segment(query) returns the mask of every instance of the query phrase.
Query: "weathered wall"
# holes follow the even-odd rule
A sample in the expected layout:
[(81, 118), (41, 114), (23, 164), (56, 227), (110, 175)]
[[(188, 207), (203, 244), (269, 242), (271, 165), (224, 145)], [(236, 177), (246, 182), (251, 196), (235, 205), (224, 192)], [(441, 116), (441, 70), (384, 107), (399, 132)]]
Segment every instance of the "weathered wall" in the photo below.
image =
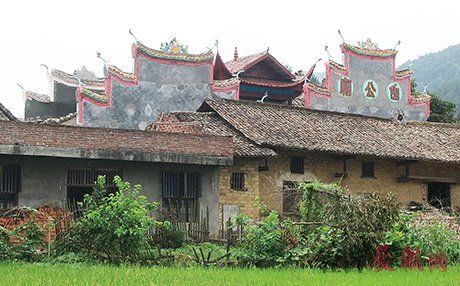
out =
[[(311, 101), (311, 109), (325, 110), (366, 115), (387, 118), (394, 118), (399, 111), (402, 111), (407, 119), (414, 120), (425, 121), (427, 118), (424, 104), (418, 106), (409, 104), (408, 100), (409, 80), (399, 82), (401, 89), (401, 97), (399, 101), (391, 101), (388, 95), (387, 91), (389, 84), (394, 82), (393, 73), (393, 62), (391, 58), (380, 61), (367, 59), (350, 54), (349, 78), (353, 81), (352, 97), (347, 97), (340, 95), (339, 83), (342, 76), (332, 70), (331, 75), (331, 97), (322, 97), (312, 96)], [(365, 96), (363, 86), (367, 80), (373, 80), (376, 84), (377, 92), (375, 98), (369, 98)]]
[[(257, 172), (258, 163), (264, 164), (258, 160), (240, 162), (236, 160), (233, 170), (245, 170), (248, 175), (247, 180), (251, 196), (238, 196), (238, 192), (229, 191), (229, 168), (220, 168), (220, 203), (241, 204), (241, 211), (257, 217), (257, 209), (252, 206), (255, 195), (260, 195), (264, 203), (271, 209), (275, 209), (282, 213), (282, 191), (283, 181), (310, 181), (318, 180), (329, 183), (340, 180), (334, 176), (336, 172), (342, 172), (342, 160), (336, 160), (334, 156), (326, 154), (303, 154), (305, 158), (305, 174), (291, 174), (290, 169), (290, 158), (286, 156), (268, 159), (268, 171)], [(395, 193), (399, 201), (403, 203), (414, 201), (423, 203), (427, 201), (427, 183), (419, 180), (398, 183), (397, 178), (404, 174), (404, 166), (396, 166), (396, 160), (384, 159), (357, 157), (349, 161), (349, 174), (341, 183), (354, 194), (383, 193), (391, 192)], [(460, 178), (460, 166), (426, 162), (419, 162), (411, 166), (411, 175), (422, 176), (455, 177)], [(361, 178), (361, 161), (373, 161), (375, 165), (375, 178)], [(460, 184), (451, 184), (451, 199), (453, 209), (460, 209)], [(255, 189), (259, 185), (259, 190)]]
[(68, 114), (76, 111), (76, 103), (62, 102), (48, 102), (50, 103), (39, 102), (28, 98), (25, 102), (25, 110), (24, 119), (46, 119), (52, 117), (62, 117), (68, 115)]
[(103, 127), (133, 129), (139, 129), (143, 130), (149, 124), (153, 122), (161, 112), (184, 111), (195, 111), (202, 103), (207, 98), (211, 96), (211, 91), (209, 83), (210, 69), (210, 65), (192, 66), (176, 65), (153, 62), (141, 57), (139, 60), (139, 86), (127, 86), (122, 84), (115, 80), (112, 81), (112, 105), (107, 107), (95, 105), (84, 101), (83, 125), (93, 127)]
[[(258, 169), (260, 161), (248, 159), (249, 160), (237, 160), (233, 166), (224, 167), (220, 167), (218, 176), (219, 202), (219, 225), (222, 231), (223, 226), (222, 222), (229, 218), (233, 219), (237, 213), (242, 212), (255, 218), (259, 217), (259, 210), (254, 205), (256, 197), (260, 195), (259, 174)], [(243, 172), (246, 174), (245, 179), (245, 190), (241, 191), (231, 190), (231, 172)]]
[(199, 201), (200, 208), (204, 213), (209, 207), (210, 221), (210, 229), (211, 233), (215, 233), (218, 227), (217, 216), (218, 209), (217, 174), (217, 167), (192, 165), (151, 163), (131, 162), (100, 160), (87, 160), (44, 157), (12, 156), (0, 155), (0, 165), (12, 163), (22, 165), (22, 186), (18, 204), (22, 206), (30, 206), (34, 207), (47, 204), (53, 204), (56, 202), (61, 202), (66, 199), (67, 189), (66, 183), (67, 177), (67, 170), (70, 168), (106, 168), (121, 169), (123, 179), (133, 184), (138, 184), (142, 185), (142, 193), (147, 196), (150, 201), (161, 202), (161, 175), (163, 171), (186, 172), (200, 172), (201, 176), (201, 191), (202, 195)]

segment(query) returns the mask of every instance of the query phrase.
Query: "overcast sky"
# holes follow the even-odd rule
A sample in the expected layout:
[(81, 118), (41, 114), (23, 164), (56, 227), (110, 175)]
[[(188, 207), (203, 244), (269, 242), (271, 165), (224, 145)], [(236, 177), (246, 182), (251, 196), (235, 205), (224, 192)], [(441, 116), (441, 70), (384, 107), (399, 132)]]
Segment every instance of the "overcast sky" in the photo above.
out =
[[(234, 46), (238, 47), (240, 56), (262, 51), (270, 47), (270, 53), (296, 69), (307, 69), (319, 58), (328, 59), (323, 49), (326, 43), (334, 59), (341, 61), (339, 46), (341, 41), (337, 31), (340, 27), (346, 41), (353, 43), (369, 37), (382, 48), (393, 48), (400, 39), (402, 43), (396, 60), (399, 64), (427, 53), (438, 51), (460, 42), (458, 7), (455, 1), (396, 1), (392, 0), (380, 1), (327, 0), (319, 1), (252, 1), (248, 0), (216, 1), (173, 1), (169, 0), (155, 1), (94, 1), (79, 0), (75, 1), (17, 1), (3, 1), (0, 5), (0, 84), (1, 88), (0, 101), (17, 116), (22, 117), (24, 108), (21, 92), (15, 83), (20, 83), (27, 89), (43, 93), (48, 93), (46, 73), (41, 64), (70, 73), (84, 65), (102, 77), (102, 64), (96, 57), (96, 51), (100, 51), (110, 62), (126, 71), (132, 71), (131, 47), (133, 40), (127, 31), (131, 28), (140, 41), (153, 48), (158, 48), (161, 42), (169, 41), (174, 35), (182, 43), (189, 46), (189, 52), (196, 53), (205, 51), (214, 44), (215, 38), (219, 40), (219, 50), (225, 61), (232, 58)], [(324, 70), (322, 63), (318, 70)]]

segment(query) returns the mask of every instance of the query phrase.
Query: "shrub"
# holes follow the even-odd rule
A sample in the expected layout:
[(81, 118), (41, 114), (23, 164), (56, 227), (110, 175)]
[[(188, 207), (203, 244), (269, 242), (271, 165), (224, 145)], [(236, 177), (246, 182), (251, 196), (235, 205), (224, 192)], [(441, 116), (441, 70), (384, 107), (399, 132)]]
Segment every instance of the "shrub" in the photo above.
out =
[(256, 224), (250, 223), (253, 221), (246, 217), (240, 216), (239, 221), (244, 221), (246, 224), (244, 230), (244, 235), (241, 241), (239, 251), (237, 255), (239, 262), (248, 265), (254, 265), (263, 267), (275, 265), (278, 260), (283, 258), (287, 243), (283, 238), (283, 227), (279, 219), (278, 213), (275, 211), (271, 211), (265, 219)]
[(168, 224), (164, 224), (164, 225), (157, 227), (155, 234), (152, 239), (153, 244), (161, 248), (172, 249), (176, 249), (182, 247), (185, 242), (185, 233), (176, 229), (172, 226)]
[(105, 187), (105, 177), (101, 176), (97, 179), (94, 195), (85, 195), (84, 202), (86, 208), (82, 217), (75, 222), (72, 229), (68, 234), (68, 242), (71, 249), (76, 252), (83, 252), (91, 255), (101, 260), (107, 260), (111, 262), (118, 263), (135, 259), (141, 253), (145, 250), (148, 244), (148, 239), (146, 235), (148, 229), (154, 225), (154, 220), (149, 216), (149, 212), (154, 210), (157, 205), (148, 202), (146, 196), (140, 196), (141, 186), (137, 185), (132, 188), (130, 184), (122, 181), (120, 177), (116, 176), (113, 181), (118, 189), (115, 193), (108, 193)]
[(399, 259), (403, 249), (406, 245), (412, 248), (419, 248), (422, 258), (422, 262), (427, 263), (428, 257), (444, 253), (447, 257), (450, 264), (455, 264), (460, 262), (460, 242), (453, 231), (447, 228), (446, 225), (441, 222), (432, 223), (432, 222), (415, 222), (415, 216), (412, 215), (402, 214), (399, 220), (394, 223), (390, 230), (386, 232), (384, 243), (390, 245), (390, 255), (395, 265), (399, 265)]
[(10, 231), (0, 226), (0, 260), (9, 260), (34, 261), (39, 260), (43, 253), (44, 253), (45, 237), (43, 229), (33, 220), (22, 224)]

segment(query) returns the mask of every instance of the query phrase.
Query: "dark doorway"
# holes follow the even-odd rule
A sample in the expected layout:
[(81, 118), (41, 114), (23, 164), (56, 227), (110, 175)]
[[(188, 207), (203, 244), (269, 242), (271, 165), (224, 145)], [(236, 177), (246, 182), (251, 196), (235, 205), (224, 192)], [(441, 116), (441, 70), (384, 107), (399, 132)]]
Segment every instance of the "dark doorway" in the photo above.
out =
[(433, 206), (437, 208), (449, 208), (451, 207), (451, 203), (450, 184), (446, 183), (434, 182), (430, 182), (432, 183), (428, 183), (428, 203)]
[(72, 202), (83, 202), (84, 195), (87, 194), (91, 194), (93, 190), (93, 188), (91, 187), (84, 187), (68, 186), (67, 189), (67, 200), (69, 200)]

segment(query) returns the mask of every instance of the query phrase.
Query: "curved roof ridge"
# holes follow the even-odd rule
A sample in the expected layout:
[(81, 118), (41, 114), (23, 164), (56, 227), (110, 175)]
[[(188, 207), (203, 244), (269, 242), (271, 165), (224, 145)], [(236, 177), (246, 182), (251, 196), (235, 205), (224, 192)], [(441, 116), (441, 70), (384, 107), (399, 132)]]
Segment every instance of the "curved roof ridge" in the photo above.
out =
[(155, 49), (149, 47), (139, 42), (138, 41), (135, 45), (138, 51), (150, 57), (163, 59), (183, 61), (194, 62), (203, 62), (210, 61), (214, 60), (214, 54), (211, 49), (209, 51), (197, 54), (181, 53), (173, 53)]
[[(50, 72), (51, 76), (57, 77), (59, 79), (75, 86), (77, 86), (78, 82), (73, 74), (70, 74), (58, 69), (52, 69)], [(90, 86), (99, 86), (104, 87), (105, 79), (106, 78), (98, 78), (96, 79), (81, 79), (82, 83), (83, 83)]]

